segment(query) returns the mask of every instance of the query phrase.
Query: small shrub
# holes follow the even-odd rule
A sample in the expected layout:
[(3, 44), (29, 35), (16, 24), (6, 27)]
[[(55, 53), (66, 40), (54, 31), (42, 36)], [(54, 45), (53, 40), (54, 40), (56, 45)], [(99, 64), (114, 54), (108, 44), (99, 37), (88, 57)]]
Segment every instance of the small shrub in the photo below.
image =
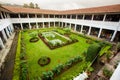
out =
[(45, 80), (53, 80), (54, 73), (51, 71), (47, 71), (49, 72), (43, 72), (42, 75), (42, 79)]
[(117, 52), (119, 52), (120, 50), (120, 42), (118, 42), (117, 47)]
[(88, 40), (87, 38), (86, 43), (91, 44), (93, 43), (93, 41), (89, 39)]
[(38, 63), (40, 66), (44, 66), (49, 64), (50, 62), (50, 58), (45, 56), (41, 57), (38, 61)]
[(103, 74), (108, 78), (110, 78), (111, 77), (113, 72), (112, 71), (107, 69), (108, 68), (104, 68), (103, 70)]
[(32, 37), (30, 40), (30, 42), (36, 42), (40, 39), (37, 37)]

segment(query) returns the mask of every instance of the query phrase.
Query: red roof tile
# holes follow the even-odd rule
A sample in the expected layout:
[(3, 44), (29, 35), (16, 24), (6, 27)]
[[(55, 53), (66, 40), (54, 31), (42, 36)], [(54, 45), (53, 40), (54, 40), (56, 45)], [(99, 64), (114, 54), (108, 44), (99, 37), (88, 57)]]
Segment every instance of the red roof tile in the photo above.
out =
[(120, 4), (115, 4), (117, 5), (112, 5), (99, 7), (87, 8), (81, 9), (67, 10), (62, 11), (52, 10), (38, 9), (26, 8), (20, 7), (6, 6), (1, 6), (3, 7), (10, 11), (14, 12), (15, 13), (29, 13), (44, 14), (81, 14), (86, 13), (84, 14), (91, 13), (109, 13), (114, 12), (112, 13), (116, 12), (120, 12)]

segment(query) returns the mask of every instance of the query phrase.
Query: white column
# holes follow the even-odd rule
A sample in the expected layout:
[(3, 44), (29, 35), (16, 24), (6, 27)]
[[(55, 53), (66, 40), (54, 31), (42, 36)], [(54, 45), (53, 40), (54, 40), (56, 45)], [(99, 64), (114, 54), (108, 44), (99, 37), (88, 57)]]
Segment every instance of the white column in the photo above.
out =
[(0, 36), (0, 44), (1, 48), (5, 48), (5, 47), (1, 38)]
[(1, 18), (4, 19), (2, 13), (1, 14)]
[(29, 14), (27, 14), (27, 18), (29, 18)]
[(55, 26), (55, 21), (54, 23), (54, 28)]
[(94, 14), (92, 14), (92, 19), (90, 20), (93, 20), (94, 16)]
[(20, 23), (21, 27), (22, 31), (23, 30), (23, 26), (22, 23)]
[(106, 18), (106, 14), (104, 14), (103, 22), (104, 21), (105, 21)]
[(19, 13), (18, 16), (20, 18), (21, 18)]
[(7, 17), (7, 15), (6, 17), (5, 12), (3, 12), (3, 14), (5, 17), (6, 19)]
[(67, 27), (67, 23), (65, 23), (65, 27)]
[(59, 22), (59, 28), (60, 26), (60, 20)]
[(63, 27), (63, 21), (62, 23), (62, 29)]
[(81, 34), (83, 30), (83, 25), (81, 25), (81, 32), (80, 30)]
[(110, 41), (113, 41), (117, 33), (117, 30), (115, 30), (112, 37)]
[(71, 29), (71, 22), (69, 28)]
[(74, 32), (75, 31), (76, 31), (77, 24), (75, 24)]
[(5, 33), (4, 29), (0, 32), (2, 32), (3, 37), (5, 40), (6, 41), (7, 41), (7, 37)]
[(43, 29), (44, 27), (44, 21), (43, 23)]
[(76, 20), (77, 18), (77, 13), (76, 15)]
[(48, 22), (49, 24), (49, 29), (50, 27), (50, 22)]
[(7, 26), (5, 29), (8, 36), (9, 38), (10, 36), (9, 32), (7, 28)]
[(10, 24), (8, 27), (10, 35), (12, 34), (12, 29), (11, 31)]
[(99, 39), (102, 31), (102, 28), (101, 27), (98, 35), (98, 37)]
[(91, 29), (91, 25), (89, 28), (88, 35), (90, 35)]
[(39, 26), (38, 28), (38, 23), (36, 21), (36, 27), (38, 30)]
[(83, 21), (85, 17), (85, 14), (83, 14)]
[(31, 29), (31, 24), (29, 22), (29, 29)]

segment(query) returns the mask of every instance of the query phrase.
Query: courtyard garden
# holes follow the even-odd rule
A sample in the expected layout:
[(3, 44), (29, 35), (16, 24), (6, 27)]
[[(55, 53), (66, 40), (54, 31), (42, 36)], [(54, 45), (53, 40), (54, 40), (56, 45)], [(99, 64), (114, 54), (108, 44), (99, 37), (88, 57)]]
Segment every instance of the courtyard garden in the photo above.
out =
[(15, 67), (13, 80), (19, 79), (22, 80), (71, 80), (80, 73), (87, 70), (87, 71), (91, 71), (95, 70), (89, 65), (92, 65), (92, 62), (96, 56), (100, 56), (104, 55), (107, 50), (110, 49), (111, 45), (102, 41), (100, 41), (86, 37), (87, 36), (83, 35), (71, 32), (72, 31), (68, 28), (63, 28), (65, 29), (59, 28), (43, 28), (45, 29), (29, 30), (24, 30), (19, 33), (18, 46), (16, 54)]

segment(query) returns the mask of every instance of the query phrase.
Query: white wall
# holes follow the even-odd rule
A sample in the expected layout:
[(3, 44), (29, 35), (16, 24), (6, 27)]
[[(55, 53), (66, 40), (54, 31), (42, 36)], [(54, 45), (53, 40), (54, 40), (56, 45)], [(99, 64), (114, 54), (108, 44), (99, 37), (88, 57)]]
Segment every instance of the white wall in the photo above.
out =
[(11, 20), (9, 19), (1, 19), (0, 22), (0, 31), (7, 27), (7, 26), (11, 25)]

